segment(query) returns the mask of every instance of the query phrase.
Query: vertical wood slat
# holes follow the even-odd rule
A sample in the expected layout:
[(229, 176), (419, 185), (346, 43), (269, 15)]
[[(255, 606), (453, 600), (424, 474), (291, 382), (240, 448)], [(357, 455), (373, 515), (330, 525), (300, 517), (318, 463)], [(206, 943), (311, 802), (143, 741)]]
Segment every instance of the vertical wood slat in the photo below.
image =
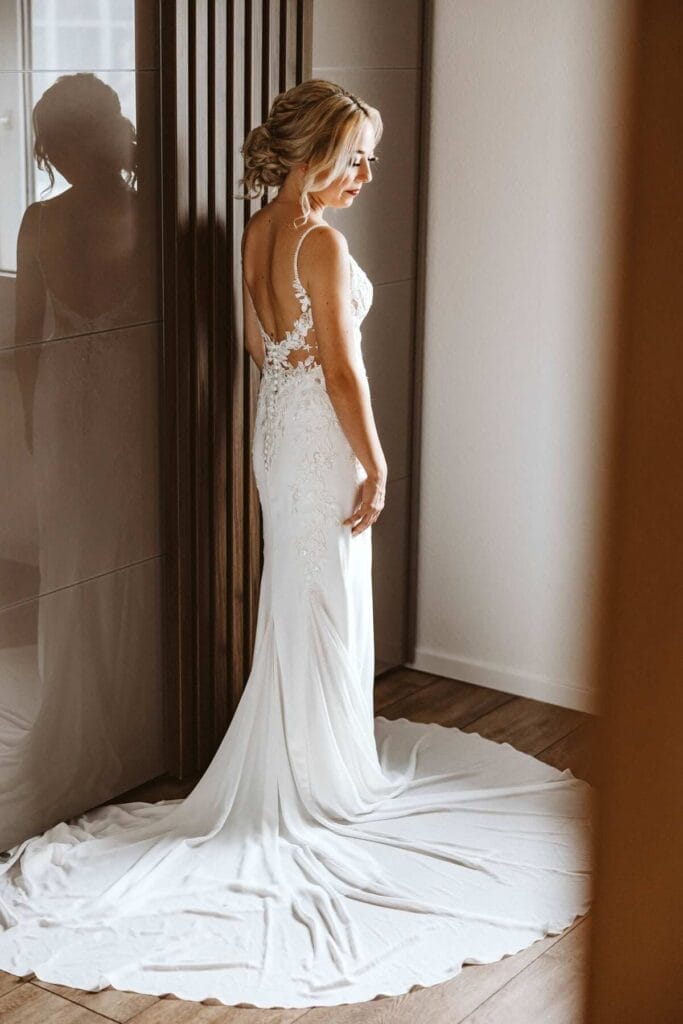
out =
[(288, 4), (283, 16), (283, 20), (286, 27), (286, 41), (284, 57), (285, 77), (285, 82), (291, 84), (292, 81), (300, 81), (299, 71), (297, 57), (298, 5)]
[[(252, 651), (255, 633), (258, 596), (258, 578), (257, 565), (260, 566), (261, 539), (261, 527), (257, 495), (252, 477), (249, 445), (243, 444), (242, 452), (244, 462), (243, 473), (244, 544), (243, 553), (245, 574), (244, 579), (244, 629), (243, 644), (246, 651)], [(249, 51), (248, 74), (245, 73), (245, 134), (264, 119), (263, 104), (269, 105), (269, 97), (264, 95), (264, 70), (263, 49), (268, 35), (267, 0), (249, 0)], [(251, 359), (245, 357), (246, 363), (243, 378), (243, 437), (248, 438), (252, 434), (258, 373), (251, 363)], [(258, 200), (242, 202), (244, 223), (261, 204)], [(241, 332), (238, 325), (238, 337)]]
[(169, 766), (180, 777), (205, 768), (223, 737), (246, 682), (254, 640), (262, 554), (260, 508), (251, 466), (251, 439), (259, 374), (243, 349), (240, 240), (254, 203), (232, 198), (243, 166), (239, 150), (248, 131), (265, 118), (275, 93), (296, 83), (296, 69), (301, 66), (301, 10), (311, 0), (232, 0), (217, 4), (207, 0), (158, 0), (161, 31), (163, 267), (164, 346), (163, 369), (163, 466), (165, 561), (165, 646), (168, 704)]
[[(417, 592), (421, 456), (422, 452), (422, 421), (425, 343), (424, 332), (426, 297), (427, 230), (428, 195), (426, 185), (419, 189), (417, 209), (417, 240), (414, 321), (416, 326), (410, 378), (413, 382), (410, 415), (410, 423), (412, 482), (410, 489), (407, 529), (407, 562), (405, 608), (406, 626), (403, 641), (405, 662), (414, 662), (416, 654), (417, 612)], [(434, 0), (424, 0), (420, 44), (420, 107), (419, 118), (420, 128), (418, 157), (422, 181), (426, 183), (429, 179), (430, 130), (432, 114), (432, 90), (434, 19)]]
[(207, 245), (210, 221), (209, 194), (213, 176), (210, 161), (213, 141), (210, 121), (212, 92), (209, 88), (210, 45), (208, 18), (208, 0), (193, 0), (191, 62), (192, 105), (194, 110), (191, 139), (192, 161), (191, 195), (192, 199), (191, 224), (193, 255), (193, 314), (195, 431), (194, 436), (194, 535), (196, 586), (195, 643), (194, 647), (198, 697), (197, 736), (200, 764), (205, 761), (212, 743), (211, 728), (213, 697), (213, 665), (211, 635), (211, 560), (212, 544), (205, 542), (211, 537), (212, 521), (212, 460), (206, 458), (211, 430), (212, 410), (209, 403), (209, 339), (212, 328), (209, 284), (210, 262), (207, 258)]
[(288, 7), (287, 0), (279, 0), (280, 9), (279, 12), (279, 50), (277, 92), (283, 91), (288, 80), (287, 53), (289, 33), (288, 28), (288, 19), (287, 15)]
[[(229, 518), (229, 549), (231, 566), (242, 565), (244, 561), (244, 431), (243, 392), (242, 381), (247, 368), (243, 346), (236, 342), (243, 316), (241, 288), (235, 286), (234, 268), (232, 278), (226, 279), (226, 287), (230, 288), (232, 297), (230, 335), (226, 341), (230, 346), (230, 374), (226, 396), (229, 439), (230, 481), (227, 491), (226, 514)], [(232, 198), (241, 169), (240, 147), (244, 139), (246, 122), (245, 109), (246, 77), (245, 57), (248, 66), (246, 0), (232, 0), (231, 96), (231, 138), (227, 141), (231, 159), (231, 176), (229, 180), (231, 221), (229, 236), (233, 261), (240, 258), (240, 244), (244, 221), (244, 211), (239, 201)], [(229, 571), (229, 688), (228, 699), (230, 707), (234, 708), (242, 687), (245, 668), (244, 631), (245, 583), (244, 572)]]
[[(232, 28), (227, 3), (211, 4), (212, 20), (211, 33), (215, 41), (213, 65), (211, 71), (213, 98), (213, 117), (219, 137), (222, 130), (226, 144), (214, 145), (212, 162), (214, 177), (212, 195), (210, 253), (212, 265), (211, 296), (213, 307), (213, 329), (211, 341), (211, 365), (212, 407), (217, 410), (225, 406), (228, 394), (230, 318), (232, 298), (228, 287), (231, 253), (228, 242), (232, 211), (228, 196), (228, 188), (232, 180), (231, 138), (228, 134), (231, 112), (228, 105), (233, 93), (229, 86), (232, 73)], [(233, 699), (228, 690), (231, 676), (229, 664), (229, 564), (228, 521), (226, 513), (226, 496), (229, 492), (229, 475), (227, 417), (212, 416), (213, 483), (212, 492), (212, 541), (211, 560), (213, 608), (212, 643), (214, 656), (212, 677), (215, 720), (219, 727), (228, 721)], [(214, 743), (220, 742), (220, 736), (214, 736)]]
[(187, 229), (190, 206), (189, 171), (186, 158), (189, 148), (189, 125), (188, 0), (177, 0), (173, 5), (159, 0), (161, 120), (166, 129), (162, 133), (162, 226), (163, 380), (161, 410), (162, 432), (162, 473), (164, 557), (164, 631), (166, 717), (169, 770), (181, 777), (192, 768), (195, 751), (193, 724), (195, 718), (192, 656), (193, 616), (193, 589), (191, 515), (192, 504), (190, 443), (192, 423), (190, 394), (187, 384), (191, 371), (190, 351), (180, 340), (190, 336), (191, 308), (187, 289), (181, 287), (182, 269), (190, 264)]
[[(245, 121), (243, 137), (250, 128), (266, 119), (273, 99), (281, 90), (282, 74), (281, 47), (288, 8), (293, 7), (285, 0), (260, 0), (260, 12), (252, 9), (251, 40), (248, 89), (252, 103), (245, 102)], [(251, 451), (245, 446), (245, 527), (245, 599), (244, 644), (248, 651), (253, 650), (256, 630), (260, 575), (262, 566), (262, 538), (259, 499), (251, 467)], [(249, 359), (245, 374), (245, 388), (244, 427), (246, 436), (252, 437), (259, 380), (259, 372)], [(255, 206), (263, 207), (269, 199), (265, 193), (259, 201), (242, 203), (242, 222), (246, 223)]]
[(281, 0), (264, 0), (268, 8), (268, 19), (269, 27), (267, 48), (264, 44), (264, 57), (263, 61), (266, 72), (264, 87), (263, 120), (267, 115), (270, 104), (280, 91), (281, 69), (280, 65), (281, 43)]
[(298, 82), (308, 79), (311, 75), (312, 63), (312, 37), (313, 15), (313, 0), (302, 0), (296, 6), (296, 32), (293, 40), (292, 57), (294, 79)]

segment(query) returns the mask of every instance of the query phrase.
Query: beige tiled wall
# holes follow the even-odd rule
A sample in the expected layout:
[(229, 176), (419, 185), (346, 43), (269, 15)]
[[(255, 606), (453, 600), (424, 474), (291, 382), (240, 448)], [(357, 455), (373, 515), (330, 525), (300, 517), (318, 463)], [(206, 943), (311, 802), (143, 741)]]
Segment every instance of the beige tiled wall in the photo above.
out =
[(327, 219), (346, 234), (351, 250), (374, 284), (374, 304), (363, 325), (363, 353), (371, 386), (374, 414), (390, 470), (384, 513), (373, 530), (373, 566), (376, 666), (378, 671), (405, 661), (407, 593), (408, 519), (411, 488), (414, 484), (411, 461), (412, 365), (415, 341), (415, 302), (419, 165), (419, 124), (422, 82), (421, 49), (423, 5), (417, 0), (313, 0), (312, 76), (337, 82), (380, 110), (385, 130), (376, 150), (381, 162), (373, 167), (373, 180), (349, 211), (327, 211)]
[[(97, 7), (105, 21), (91, 29), (87, 42), (58, 21), (49, 28), (59, 34), (59, 61), (30, 65), (16, 40), (20, 5), (3, 4), (0, 13), (0, 98), (9, 102), (23, 95), (29, 111), (59, 75), (89, 70), (132, 104), (141, 170), (134, 205), (103, 204), (101, 184), (92, 178), (92, 208), (85, 192), (73, 208), (65, 205), (69, 184), (63, 179), (44, 198), (40, 265), (35, 261), (38, 204), (32, 184), (32, 126), (18, 104), (2, 139), (5, 188), (0, 203), (0, 221), (13, 242), (3, 247), (0, 274), (0, 456), (3, 484), (0, 550), (0, 849), (165, 771), (161, 619), (163, 555), (160, 531), (159, 397), (162, 345), (158, 287), (158, 178), (155, 137), (158, 108), (158, 61), (152, 0), (137, 0), (137, 19), (113, 49), (114, 61), (96, 63), (99, 35), (110, 30), (105, 17), (116, 5)], [(74, 118), (94, 112), (88, 92), (80, 109), (65, 101), (50, 114), (59, 139), (82, 165), (88, 154), (79, 145), (102, 129), (102, 120), (89, 131), (85, 122), (69, 137)], [(98, 296), (116, 293), (115, 275), (122, 262), (117, 249), (138, 237), (135, 289), (123, 283), (118, 297), (97, 310)]]

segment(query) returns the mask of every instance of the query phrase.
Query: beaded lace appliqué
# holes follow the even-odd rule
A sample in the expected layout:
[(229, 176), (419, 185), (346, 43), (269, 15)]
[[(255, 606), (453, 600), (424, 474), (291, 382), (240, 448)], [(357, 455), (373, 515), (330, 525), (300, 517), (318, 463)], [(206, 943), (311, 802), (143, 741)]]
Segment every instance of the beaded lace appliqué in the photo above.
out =
[(296, 447), (298, 462), (296, 477), (289, 487), (290, 511), (298, 526), (295, 545), (303, 566), (304, 581), (307, 588), (314, 585), (320, 572), (327, 547), (327, 533), (330, 522), (339, 518), (338, 500), (327, 482), (340, 453), (338, 430), (339, 426), (333, 408), (320, 391), (308, 388), (298, 399), (292, 414), (293, 425), (292, 442)]
[[(304, 232), (298, 242), (294, 258), (294, 278), (292, 284), (301, 309), (301, 314), (282, 340), (274, 341), (263, 327), (254, 306), (250, 293), (249, 297), (265, 347), (265, 358), (259, 392), (259, 412), (262, 417), (263, 449), (264, 469), (269, 470), (284, 430), (284, 417), (287, 405), (286, 398), (292, 388), (305, 379), (310, 380), (325, 386), (322, 368), (316, 360), (313, 346), (307, 340), (313, 321), (310, 298), (299, 278), (297, 268), (297, 255), (302, 242), (308, 232)], [(370, 281), (354, 259), (350, 256), (351, 302), (355, 325), (357, 330), (371, 305), (373, 289)], [(293, 363), (290, 357), (293, 352), (309, 353), (304, 357)]]
[[(264, 413), (263, 448), (264, 464), (266, 469), (270, 468), (278, 440), (282, 435), (284, 426), (285, 396), (294, 382), (311, 373), (317, 364), (312, 346), (306, 339), (312, 325), (311, 300), (300, 283), (296, 278), (292, 284), (303, 312), (282, 341), (275, 341), (261, 328), (266, 354), (262, 374), (261, 386), (265, 408)], [(294, 364), (290, 359), (291, 352), (308, 351), (308, 355)]]
[(350, 257), (351, 271), (351, 301), (354, 318), (358, 328), (367, 314), (372, 304), (373, 294), (373, 287), (371, 281), (353, 257)]
[[(295, 252), (293, 288), (301, 308), (301, 314), (282, 340), (274, 341), (265, 331), (251, 302), (265, 347), (265, 357), (259, 391), (257, 417), (263, 440), (263, 466), (268, 472), (285, 431), (286, 422), (292, 424), (287, 443), (296, 449), (296, 473), (289, 487), (290, 511), (300, 525), (295, 542), (303, 567), (305, 583), (309, 587), (313, 586), (320, 572), (326, 549), (330, 521), (339, 520), (338, 499), (329, 485), (330, 474), (338, 457), (347, 457), (356, 468), (356, 481), (363, 479), (364, 471), (351, 446), (344, 440), (336, 413), (327, 394), (322, 366), (316, 361), (315, 347), (306, 340), (313, 325), (311, 301), (298, 276), (296, 259), (306, 231), (300, 238)], [(372, 303), (373, 285), (358, 264), (350, 256), (351, 305), (359, 344), (360, 326)], [(290, 359), (293, 352), (309, 353), (295, 362)]]

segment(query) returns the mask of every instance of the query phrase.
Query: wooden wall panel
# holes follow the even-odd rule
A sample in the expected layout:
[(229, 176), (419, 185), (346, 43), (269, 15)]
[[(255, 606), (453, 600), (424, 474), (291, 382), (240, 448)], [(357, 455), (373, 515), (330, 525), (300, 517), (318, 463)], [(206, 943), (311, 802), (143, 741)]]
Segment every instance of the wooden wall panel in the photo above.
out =
[(192, 357), (188, 340), (191, 329), (191, 306), (189, 290), (185, 287), (183, 269), (190, 266), (188, 218), (190, 209), (188, 11), (187, 0), (179, 0), (174, 4), (160, 4), (162, 156), (162, 258), (164, 347), (162, 484), (164, 499), (164, 535), (167, 570), (164, 583), (166, 620), (167, 729), (169, 740), (169, 770), (181, 776), (194, 762), (192, 723), (194, 719), (194, 698), (190, 683), (194, 676), (192, 649), (194, 590), (192, 574), (191, 512), (192, 506), (190, 374)]
[(305, 63), (311, 0), (165, 0), (160, 3), (162, 76), (165, 364), (165, 447), (166, 543), (169, 554), (166, 585), (169, 646), (169, 732), (172, 766), (179, 778), (205, 768), (222, 739), (247, 680), (253, 646), (262, 558), (260, 508), (251, 466), (251, 441), (259, 372), (247, 358), (242, 341), (240, 241), (244, 224), (266, 197), (250, 202), (233, 198), (243, 168), (240, 148), (248, 131), (266, 117), (274, 95), (300, 81)]

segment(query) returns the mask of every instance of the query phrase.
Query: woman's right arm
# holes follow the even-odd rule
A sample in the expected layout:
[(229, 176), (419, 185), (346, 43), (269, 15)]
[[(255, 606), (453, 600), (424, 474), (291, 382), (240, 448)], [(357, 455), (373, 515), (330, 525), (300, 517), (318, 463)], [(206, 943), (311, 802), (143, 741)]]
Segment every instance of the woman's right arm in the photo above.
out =
[[(377, 513), (383, 508), (388, 468), (376, 427), (367, 378), (358, 352), (351, 304), (349, 254), (348, 245), (343, 234), (331, 226), (310, 233), (300, 258), (300, 274), (310, 296), (315, 335), (327, 391), (342, 428), (368, 476), (368, 484), (363, 491), (363, 501)], [(363, 526), (369, 525), (377, 517), (371, 513)]]

